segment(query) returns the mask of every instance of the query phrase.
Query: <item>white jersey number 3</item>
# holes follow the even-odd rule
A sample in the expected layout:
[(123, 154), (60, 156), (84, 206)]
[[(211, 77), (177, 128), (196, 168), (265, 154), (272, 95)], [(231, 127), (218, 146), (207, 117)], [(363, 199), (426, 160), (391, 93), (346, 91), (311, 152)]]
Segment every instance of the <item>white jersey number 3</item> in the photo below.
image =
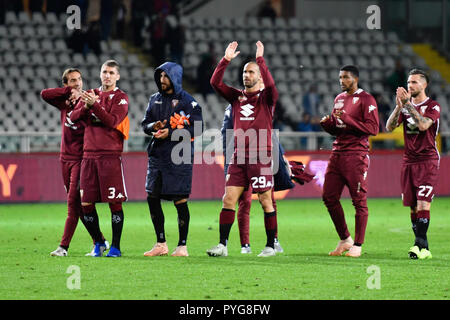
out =
[(116, 191), (114, 187), (110, 187), (109, 189), (108, 187), (109, 194), (108, 199), (114, 199), (115, 197), (115, 191)]

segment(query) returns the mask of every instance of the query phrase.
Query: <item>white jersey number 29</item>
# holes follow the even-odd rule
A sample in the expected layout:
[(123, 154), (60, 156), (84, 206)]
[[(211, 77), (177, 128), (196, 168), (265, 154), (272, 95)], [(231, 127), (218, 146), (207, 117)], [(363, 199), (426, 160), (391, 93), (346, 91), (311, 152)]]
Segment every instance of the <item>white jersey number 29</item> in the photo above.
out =
[(252, 182), (252, 188), (261, 188), (270, 187), (272, 186), (272, 182), (271, 181), (267, 181), (265, 176), (260, 176), (262, 177), (253, 177), (251, 178)]

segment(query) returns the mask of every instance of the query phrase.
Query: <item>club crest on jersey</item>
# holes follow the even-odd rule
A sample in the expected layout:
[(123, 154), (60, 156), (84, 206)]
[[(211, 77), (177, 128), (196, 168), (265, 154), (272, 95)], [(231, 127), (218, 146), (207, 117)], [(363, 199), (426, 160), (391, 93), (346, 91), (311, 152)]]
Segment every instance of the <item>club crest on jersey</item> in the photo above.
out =
[(356, 103), (359, 101), (359, 97), (353, 97), (353, 101), (352, 99), (354, 105)]
[(343, 99), (339, 99), (339, 101), (338, 99), (334, 106), (335, 109), (339, 109), (343, 107), (344, 105), (344, 101)]
[(247, 97), (245, 96), (239, 96), (238, 98), (239, 102), (242, 102), (247, 100)]
[(426, 105), (420, 107), (422, 115), (423, 114), (424, 114), (428, 106)]
[(110, 94), (109, 96), (109, 100), (111, 100), (114, 96), (114, 94)]
[(245, 117), (240, 117), (240, 121), (241, 120), (247, 121), (254, 120), (254, 117), (249, 117), (255, 112), (251, 109), (255, 109), (253, 108), (255, 107), (249, 104), (248, 104), (241, 106), (241, 108), (240, 113)]
[(179, 100), (175, 99), (173, 99), (172, 102), (172, 107), (174, 108), (179, 104)]

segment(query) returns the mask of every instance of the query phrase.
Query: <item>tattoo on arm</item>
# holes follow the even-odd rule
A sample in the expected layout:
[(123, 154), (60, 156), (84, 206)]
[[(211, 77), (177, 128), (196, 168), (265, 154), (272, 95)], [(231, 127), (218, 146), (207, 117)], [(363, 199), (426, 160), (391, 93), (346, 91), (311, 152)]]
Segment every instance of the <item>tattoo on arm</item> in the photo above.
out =
[(429, 126), (429, 122), (432, 121), (431, 119), (424, 117), (412, 106), (410, 102), (407, 102), (404, 106), (408, 111), (410, 115), (413, 119), (417, 126), (420, 126), (421, 123), (424, 126)]
[(386, 126), (386, 127), (388, 130), (389, 131), (393, 131), (398, 125), (398, 120), (400, 115), (401, 109), (402, 108), (396, 108), (388, 119)]

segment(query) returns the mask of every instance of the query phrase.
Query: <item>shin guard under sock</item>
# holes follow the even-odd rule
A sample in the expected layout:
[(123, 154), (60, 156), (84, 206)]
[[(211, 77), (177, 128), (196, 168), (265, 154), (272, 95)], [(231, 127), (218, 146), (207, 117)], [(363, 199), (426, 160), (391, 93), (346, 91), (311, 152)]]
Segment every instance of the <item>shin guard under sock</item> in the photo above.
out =
[(120, 250), (120, 242), (124, 221), (124, 215), (123, 210), (119, 210), (121, 211), (111, 212), (112, 233), (112, 243), (111, 245), (119, 250)]
[(103, 242), (102, 235), (101, 231), (100, 231), (98, 215), (96, 210), (95, 205), (90, 205), (86, 206), (83, 206), (83, 216), (84, 224), (89, 233), (94, 241), (95, 242)]
[(189, 227), (190, 215), (188, 206), (187, 202), (183, 202), (185, 203), (175, 204), (175, 205), (178, 215), (178, 221), (179, 239), (178, 246), (185, 246), (187, 242), (188, 231)]
[(415, 246), (416, 245), (421, 249), (423, 248), (428, 249), (427, 232), (429, 226), (430, 216), (430, 211), (428, 210), (421, 210), (417, 212), (416, 234)]
[(164, 226), (165, 220), (161, 205), (161, 200), (158, 198), (148, 197), (147, 200), (149, 208), (151, 219), (154, 226), (155, 231), (157, 240), (157, 242), (161, 243), (166, 242), (165, 235), (165, 231)]
[(221, 243), (226, 246), (229, 236), (230, 231), (235, 218), (235, 210), (223, 208), (221, 212), (220, 213), (219, 221), (220, 243)]
[(276, 211), (272, 211), (274, 212), (264, 212), (264, 221), (267, 239), (267, 241), (266, 246), (269, 247), (274, 248), (275, 234), (276, 236), (277, 228)]

